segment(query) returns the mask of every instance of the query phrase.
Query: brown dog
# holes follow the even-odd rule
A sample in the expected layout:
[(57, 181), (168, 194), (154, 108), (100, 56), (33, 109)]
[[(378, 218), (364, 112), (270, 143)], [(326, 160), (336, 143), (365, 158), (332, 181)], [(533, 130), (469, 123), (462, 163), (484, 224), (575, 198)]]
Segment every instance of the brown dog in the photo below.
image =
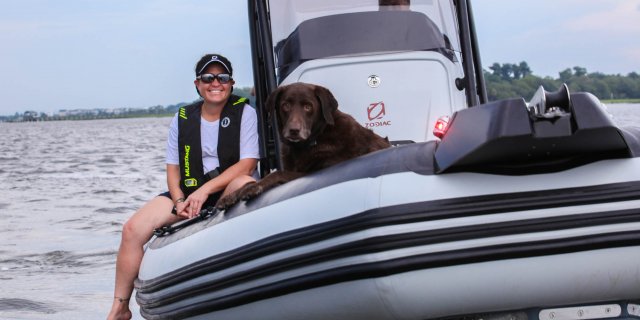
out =
[(277, 88), (268, 98), (266, 105), (270, 116), (276, 115), (279, 134), (282, 143), (281, 152), (283, 171), (275, 171), (256, 183), (251, 183), (219, 200), (216, 206), (220, 209), (226, 209), (241, 200), (248, 200), (275, 186), (282, 184), (304, 175), (371, 152), (390, 147), (388, 140), (377, 135), (372, 131), (361, 126), (353, 117), (338, 110), (338, 103), (330, 91), (322, 86), (304, 83), (294, 83)]

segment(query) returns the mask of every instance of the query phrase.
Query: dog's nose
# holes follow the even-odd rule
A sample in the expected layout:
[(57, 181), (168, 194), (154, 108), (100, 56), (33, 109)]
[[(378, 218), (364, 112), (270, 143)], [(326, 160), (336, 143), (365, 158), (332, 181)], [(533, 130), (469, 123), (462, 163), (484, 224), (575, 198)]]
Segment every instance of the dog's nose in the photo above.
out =
[(289, 136), (292, 137), (298, 137), (300, 134), (300, 129), (294, 128), (296, 129), (293, 128), (289, 129)]

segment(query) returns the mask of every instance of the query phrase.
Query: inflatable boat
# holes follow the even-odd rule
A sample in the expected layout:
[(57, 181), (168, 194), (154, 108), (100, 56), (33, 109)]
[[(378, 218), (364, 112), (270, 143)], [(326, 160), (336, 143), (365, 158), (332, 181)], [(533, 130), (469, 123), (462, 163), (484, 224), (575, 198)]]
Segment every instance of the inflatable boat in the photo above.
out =
[[(318, 83), (333, 90), (341, 109), (395, 143), (393, 147), (353, 159), (285, 184), (224, 211), (204, 209), (198, 218), (161, 228), (147, 246), (136, 284), (136, 299), (146, 319), (458, 319), (563, 320), (574, 319), (640, 319), (640, 128), (618, 128), (597, 98), (589, 93), (570, 93), (565, 85), (555, 93), (541, 89), (527, 102), (523, 97), (487, 103), (469, 4), (464, 0), (412, 1), (409, 11), (380, 9), (377, 1), (306, 1), (249, 1), (257, 107), (261, 122), (263, 160), (259, 160), (262, 175), (278, 169), (278, 140), (272, 124), (261, 108), (267, 94), (278, 85), (299, 81)], [(326, 38), (338, 28), (340, 37)]]

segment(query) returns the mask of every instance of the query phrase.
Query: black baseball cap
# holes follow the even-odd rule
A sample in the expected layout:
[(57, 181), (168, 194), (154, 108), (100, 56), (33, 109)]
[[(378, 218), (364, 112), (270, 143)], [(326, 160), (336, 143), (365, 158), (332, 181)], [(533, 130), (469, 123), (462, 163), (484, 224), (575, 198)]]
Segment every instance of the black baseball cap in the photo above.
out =
[(208, 65), (212, 63), (218, 63), (223, 66), (223, 67), (229, 74), (229, 75), (233, 76), (233, 71), (231, 63), (227, 58), (219, 54), (208, 54), (203, 56), (197, 64), (195, 69), (196, 77), (202, 74)]

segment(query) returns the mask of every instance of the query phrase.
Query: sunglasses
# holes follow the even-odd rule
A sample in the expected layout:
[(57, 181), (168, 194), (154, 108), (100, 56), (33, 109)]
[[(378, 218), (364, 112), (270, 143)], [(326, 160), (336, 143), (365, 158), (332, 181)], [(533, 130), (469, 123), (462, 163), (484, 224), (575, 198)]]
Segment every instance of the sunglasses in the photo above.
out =
[(220, 84), (225, 84), (229, 83), (232, 79), (232, 77), (228, 74), (223, 73), (221, 74), (203, 74), (195, 78), (202, 81), (205, 83), (212, 83), (217, 78)]

